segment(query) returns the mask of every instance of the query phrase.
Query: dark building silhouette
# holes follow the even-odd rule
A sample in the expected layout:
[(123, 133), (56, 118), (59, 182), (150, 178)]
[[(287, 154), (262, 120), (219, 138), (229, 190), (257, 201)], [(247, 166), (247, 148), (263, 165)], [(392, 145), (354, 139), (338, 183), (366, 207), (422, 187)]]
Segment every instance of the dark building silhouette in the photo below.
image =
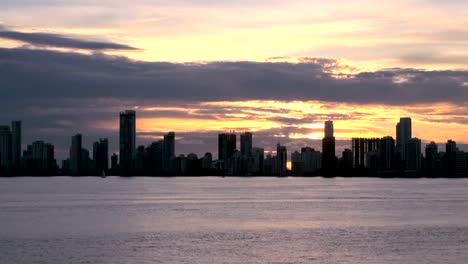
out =
[(51, 143), (46, 143), (43, 141), (36, 141), (29, 145), (28, 145), (26, 150), (24, 154), (24, 162), (26, 169), (26, 173), (29, 175), (55, 175), (57, 171), (57, 166), (54, 153), (54, 147)]
[(108, 156), (109, 158), (108, 151), (108, 146), (109, 144), (107, 139), (99, 139), (99, 141), (95, 142), (93, 145), (93, 152), (94, 174), (97, 175), (102, 175), (103, 173), (107, 173), (107, 172), (109, 168)]
[(249, 172), (252, 175), (264, 175), (264, 148), (259, 148), (255, 147), (253, 148), (252, 149), (252, 164), (250, 169)]
[(120, 170), (122, 175), (131, 175), (133, 171), (134, 167), (134, 163), (136, 156), (136, 112), (132, 110), (127, 110), (120, 113), (120, 163)]
[(0, 126), (0, 175), (3, 174), (8, 174), (9, 171), (11, 167), (12, 155), (12, 134), (10, 130), (10, 127), (6, 126)]
[(322, 159), (320, 151), (316, 151), (315, 149), (308, 147), (304, 147), (302, 148), (301, 149), (301, 158), (304, 164), (303, 175), (314, 175), (321, 169), (322, 163)]
[(240, 143), (241, 155), (250, 157), (252, 154), (252, 133), (246, 132), (240, 135)]
[(381, 139), (379, 138), (352, 138), (352, 149), (354, 162), (353, 165), (355, 169), (362, 170), (362, 169), (372, 167), (368, 163), (368, 158), (369, 153), (376, 151), (378, 149)]
[(409, 172), (417, 174), (420, 171), (421, 167), (421, 140), (417, 138), (413, 138), (409, 140), (408, 141), (405, 148), (406, 152), (405, 156), (406, 160), (406, 171)]
[(82, 148), (81, 151), (81, 171), (80, 169), (81, 175), (91, 175), (92, 161), (90, 158), (90, 154), (88, 149)]
[(163, 171), (166, 173), (170, 173), (171, 169), (171, 160), (176, 157), (175, 156), (175, 134), (174, 132), (170, 132), (166, 135), (164, 135), (163, 146)]
[(297, 176), (302, 176), (304, 173), (304, 163), (302, 159), (301, 153), (297, 152), (299, 151), (294, 151), (291, 155), (291, 167), (292, 175)]
[(343, 173), (350, 173), (353, 169), (353, 151), (350, 149), (345, 149), (342, 153), (341, 168)]
[(378, 147), (378, 163), (379, 161), (378, 167), (380, 171), (389, 172), (390, 172), (394, 169), (395, 163), (395, 141), (392, 137), (388, 136), (382, 138)]
[(399, 122), (396, 126), (396, 150), (399, 161), (403, 163), (406, 161), (406, 145), (408, 142), (412, 137), (412, 123), (411, 118), (407, 117), (402, 117)]
[(288, 163), (287, 154), (287, 148), (279, 143), (277, 145), (276, 165), (276, 174), (283, 176), (287, 175), (287, 161)]
[(324, 134), (325, 136), (322, 141), (322, 170), (325, 176), (333, 175), (336, 168), (335, 141), (333, 123), (333, 121), (326, 121), (325, 123)]
[(236, 149), (236, 134), (232, 133), (224, 133), (218, 135), (218, 159), (221, 160), (225, 161), (230, 158), (231, 158), (234, 153)]
[(11, 129), (12, 131), (12, 166), (17, 169), (21, 167), (21, 163), (22, 145), (22, 126), (21, 121), (12, 121)]
[(429, 143), (431, 144), (426, 145), (425, 150), (425, 173), (430, 176), (434, 176), (439, 174), (440, 172), (440, 157), (438, 151), (438, 145), (434, 142)]
[(70, 172), (75, 175), (81, 175), (83, 166), (82, 161), (82, 136), (81, 134), (77, 134), (73, 136), (72, 136), (71, 140), (70, 155)]
[(117, 154), (115, 153), (113, 153), (111, 157), (111, 173), (113, 174), (117, 174), (119, 171), (119, 166), (118, 162), (119, 158)]

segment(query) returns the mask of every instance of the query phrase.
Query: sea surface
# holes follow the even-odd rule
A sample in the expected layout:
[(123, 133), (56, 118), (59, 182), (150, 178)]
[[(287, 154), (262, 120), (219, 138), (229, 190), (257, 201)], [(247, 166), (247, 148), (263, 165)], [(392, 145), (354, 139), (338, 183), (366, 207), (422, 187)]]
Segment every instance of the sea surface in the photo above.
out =
[(336, 178), (332, 179), (316, 178), (149, 178), (91, 177), (75, 178), (69, 177), (39, 178), (28, 177), (24, 178), (0, 178), (0, 264), (16, 263), (174, 263), (355, 263), (468, 263), (468, 179), (404, 179)]

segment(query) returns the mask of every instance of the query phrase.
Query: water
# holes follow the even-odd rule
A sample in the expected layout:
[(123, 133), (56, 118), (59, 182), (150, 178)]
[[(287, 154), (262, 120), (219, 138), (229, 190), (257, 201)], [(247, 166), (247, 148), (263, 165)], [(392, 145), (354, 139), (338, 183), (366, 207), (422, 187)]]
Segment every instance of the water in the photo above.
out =
[(394, 179), (250, 178), (90, 178), (24, 178), (0, 179), (0, 264), (14, 263), (468, 263), (468, 179)]

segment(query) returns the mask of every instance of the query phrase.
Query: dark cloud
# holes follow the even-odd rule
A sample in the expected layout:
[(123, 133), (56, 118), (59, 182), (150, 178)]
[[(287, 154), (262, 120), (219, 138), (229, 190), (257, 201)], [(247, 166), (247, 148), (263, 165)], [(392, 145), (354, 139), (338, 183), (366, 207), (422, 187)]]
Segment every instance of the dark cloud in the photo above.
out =
[(133, 61), (126, 58), (103, 55), (87, 55), (40, 50), (20, 49), (0, 49), (0, 89), (5, 95), (4, 99), (22, 97), (87, 98), (123, 98), (166, 99), (191, 101), (263, 99), (288, 100), (315, 100), (339, 102), (368, 103), (377, 103), (397, 105), (416, 103), (449, 102), (464, 102), (468, 100), (468, 90), (465, 84), (468, 80), (468, 71), (425, 71), (413, 69), (390, 69), (374, 72), (365, 72), (345, 78), (335, 78), (329, 71), (330, 62), (315, 61), (295, 64), (288, 63), (252, 62), (214, 62), (202, 64), (181, 64), (162, 62), (143, 62)]
[(35, 46), (43, 46), (50, 47), (67, 48), (89, 50), (93, 51), (114, 50), (138, 50), (138, 49), (127, 45), (109, 42), (94, 41), (86, 40), (79, 39), (59, 34), (45, 33), (28, 33), (8, 30), (0, 25), (0, 38), (8, 39), (23, 42)]

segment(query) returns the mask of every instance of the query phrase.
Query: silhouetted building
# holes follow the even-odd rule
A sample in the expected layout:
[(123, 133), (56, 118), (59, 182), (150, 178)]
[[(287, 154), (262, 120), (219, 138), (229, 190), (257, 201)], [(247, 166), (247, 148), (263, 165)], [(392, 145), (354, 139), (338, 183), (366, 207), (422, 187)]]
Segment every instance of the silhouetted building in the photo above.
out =
[(327, 176), (333, 175), (336, 168), (336, 160), (337, 162), (335, 151), (335, 138), (333, 134), (333, 121), (326, 121), (325, 123), (324, 134), (325, 136), (322, 141), (322, 167), (323, 173)]
[[(160, 140), (156, 142), (153, 142), (150, 146), (146, 148), (146, 153), (145, 160), (144, 164), (145, 172), (150, 175), (162, 175), (163, 173), (163, 158), (164, 140)], [(168, 170), (170, 167), (170, 163), (171, 159), (167, 161), (166, 161), (168, 165), (167, 164)]]
[(306, 175), (313, 175), (318, 171), (321, 169), (322, 161), (321, 157), (321, 153), (312, 148), (308, 147), (304, 147), (302, 148), (301, 149), (301, 157), (304, 164), (304, 170), (303, 174)]
[(0, 176), (2, 173), (2, 169), (4, 174), (7, 174), (11, 166), (12, 156), (11, 149), (12, 151), (12, 134), (9, 127), (7, 126), (0, 126)]
[(281, 146), (279, 142), (277, 145), (276, 165), (276, 173), (281, 176), (283, 176), (287, 175), (287, 161), (288, 163), (287, 154), (287, 150), (285, 146)]
[(425, 173), (430, 175), (431, 176), (437, 175), (440, 168), (439, 169), (440, 159), (438, 153), (438, 147), (436, 143), (434, 142), (429, 143), (431, 144), (426, 145), (425, 150), (425, 165), (426, 171)]
[(412, 125), (411, 118), (407, 117), (402, 117), (396, 127), (396, 151), (398, 155), (400, 162), (401, 160), (404, 164), (404, 161), (406, 161), (406, 145), (411, 138), (412, 138)]
[(223, 134), (219, 134), (218, 137), (218, 159), (221, 160), (226, 160), (230, 158), (234, 153), (236, 149), (236, 134), (232, 133), (225, 133)]
[(108, 155), (108, 140), (106, 139), (99, 139), (99, 141), (94, 143), (93, 146), (93, 153), (94, 173), (97, 175), (102, 175), (102, 173), (106, 173), (107, 172), (109, 168)]
[(240, 135), (240, 143), (241, 155), (244, 156), (249, 156), (249, 158), (252, 154), (252, 133), (246, 132)]
[(145, 146), (138, 146), (136, 152), (135, 164), (134, 173), (137, 175), (145, 175), (144, 167), (145, 155)]
[(81, 170), (80, 170), (82, 175), (90, 175), (91, 170), (92, 166), (92, 161), (90, 158), (90, 154), (88, 149), (82, 148), (81, 151)]
[(301, 153), (300, 153), (297, 151), (296, 151), (291, 154), (291, 165), (292, 175), (297, 176), (302, 176), (304, 173), (304, 163), (302, 159)]
[(40, 175), (53, 175), (56, 173), (57, 167), (54, 154), (54, 147), (51, 143), (46, 143), (43, 141), (36, 141), (27, 146), (24, 157), (24, 162), (27, 174)]
[(252, 148), (252, 156), (253, 160), (252, 165), (250, 172), (253, 175), (263, 175), (264, 161), (264, 149), (255, 147), (256, 148)]
[(131, 110), (127, 110), (120, 113), (120, 170), (122, 175), (131, 175), (133, 171), (135, 158), (136, 158), (136, 112)]
[(395, 141), (392, 137), (388, 136), (382, 138), (378, 147), (378, 167), (380, 171), (391, 171), (394, 169), (395, 161), (394, 163), (395, 155)]
[(212, 154), (210, 152), (206, 152), (202, 159), (202, 169), (207, 170), (212, 169), (212, 165), (213, 159)]
[(163, 156), (163, 170), (165, 173), (169, 173), (171, 169), (171, 161), (175, 156), (175, 134), (174, 132), (170, 132), (166, 135), (164, 135)]
[(371, 166), (367, 162), (367, 153), (377, 150), (381, 139), (379, 138), (352, 138), (352, 149), (354, 162), (353, 165), (355, 169), (359, 169), (370, 168)]
[(342, 153), (341, 169), (345, 172), (351, 172), (353, 169), (353, 153), (351, 149), (345, 149)]
[(330, 121), (325, 121), (324, 134), (324, 138), (333, 137), (334, 137), (334, 130), (333, 121), (328, 120)]
[(421, 140), (417, 138), (413, 138), (409, 140), (408, 141), (405, 148), (406, 150), (406, 155), (405, 153), (406, 161), (406, 170), (410, 172), (414, 172), (418, 173), (420, 171), (421, 167)]
[(22, 128), (21, 121), (13, 121), (11, 126), (12, 132), (12, 166), (15, 168), (19, 168), (21, 165), (22, 142)]
[(70, 155), (70, 172), (75, 175), (78, 175), (82, 173), (82, 166), (83, 168), (82, 161), (82, 136), (81, 134), (77, 134), (73, 136), (72, 136), (71, 140)]
[(113, 153), (111, 157), (111, 173), (114, 174), (118, 173), (119, 171), (119, 166), (118, 162), (119, 158), (117, 154), (115, 153)]

